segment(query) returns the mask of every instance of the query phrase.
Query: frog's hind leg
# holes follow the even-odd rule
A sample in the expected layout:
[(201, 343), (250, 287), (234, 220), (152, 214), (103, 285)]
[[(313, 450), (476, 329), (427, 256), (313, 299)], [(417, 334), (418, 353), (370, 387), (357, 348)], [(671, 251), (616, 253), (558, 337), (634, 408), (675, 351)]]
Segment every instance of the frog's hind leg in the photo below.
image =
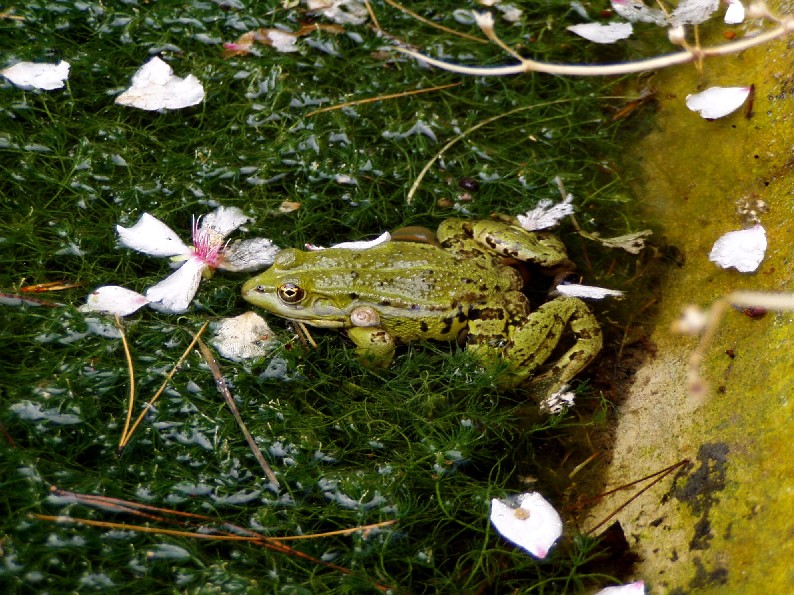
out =
[[(601, 349), (603, 341), (601, 328), (588, 306), (578, 298), (561, 297), (543, 305), (527, 317), (522, 325), (511, 329), (507, 329), (508, 339), (499, 348), (494, 341), (483, 341), (483, 337), (494, 336), (485, 327), (489, 321), (470, 321), (469, 348), (482, 357), (499, 353), (510, 365), (507, 373), (502, 378), (499, 384), (505, 387), (515, 386), (527, 379), (551, 356), (566, 328), (570, 326), (576, 342), (540, 376), (532, 380), (540, 383), (547, 395), (557, 392), (592, 361)], [(471, 335), (480, 336), (472, 341)]]
[(601, 327), (591, 310), (581, 299), (568, 297), (556, 299), (541, 306), (536, 314), (548, 307), (554, 317), (562, 320), (562, 331), (567, 324), (575, 336), (575, 343), (554, 362), (550, 366), (544, 373), (534, 378), (532, 382), (537, 383), (546, 388), (546, 394), (551, 395), (559, 391), (595, 359), (603, 345), (603, 335)]

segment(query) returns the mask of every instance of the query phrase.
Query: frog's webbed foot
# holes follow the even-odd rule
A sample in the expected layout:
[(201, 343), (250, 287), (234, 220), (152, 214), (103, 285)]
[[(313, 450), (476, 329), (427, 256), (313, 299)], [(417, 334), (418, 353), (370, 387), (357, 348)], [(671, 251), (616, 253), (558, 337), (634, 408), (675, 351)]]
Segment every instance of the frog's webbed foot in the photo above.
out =
[(376, 327), (354, 327), (347, 330), (348, 337), (356, 344), (356, 353), (364, 365), (369, 367), (378, 368), (387, 367), (391, 362), (394, 356), (395, 350), (395, 343), (394, 339), (386, 330)]

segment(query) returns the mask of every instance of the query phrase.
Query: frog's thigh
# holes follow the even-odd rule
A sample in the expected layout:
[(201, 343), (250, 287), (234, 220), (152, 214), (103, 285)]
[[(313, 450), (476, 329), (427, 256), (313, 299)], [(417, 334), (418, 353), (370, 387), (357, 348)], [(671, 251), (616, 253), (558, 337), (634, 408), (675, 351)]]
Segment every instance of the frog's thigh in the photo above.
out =
[(395, 350), (395, 343), (393, 338), (388, 332), (381, 328), (373, 327), (354, 327), (347, 330), (348, 337), (356, 344), (356, 353), (365, 365), (376, 367), (387, 367), (393, 358)]
[[(531, 356), (533, 369), (542, 364), (555, 348), (566, 326), (570, 326), (575, 338), (575, 344), (569, 349), (540, 376), (534, 379), (540, 381), (548, 380), (552, 382), (551, 393), (556, 392), (562, 385), (567, 383), (590, 363), (600, 351), (603, 343), (602, 330), (591, 310), (583, 301), (577, 298), (561, 297), (545, 304), (529, 317), (529, 330), (523, 327), (517, 331), (517, 335), (536, 332), (544, 336), (543, 344), (539, 346), (537, 355)], [(520, 349), (526, 350), (526, 343), (530, 340), (537, 343), (538, 339), (531, 337), (526, 341), (515, 340)]]
[(507, 385), (516, 385), (531, 376), (534, 371), (547, 360), (557, 345), (566, 327), (570, 325), (576, 339), (575, 344), (554, 363), (541, 379), (551, 378), (554, 383), (554, 392), (589, 364), (602, 347), (602, 333), (597, 321), (587, 305), (577, 298), (559, 298), (545, 304), (526, 318), (523, 325), (499, 333), (495, 320), (473, 320), (469, 322), (469, 349), (484, 359), (502, 355), (511, 366), (503, 383)]

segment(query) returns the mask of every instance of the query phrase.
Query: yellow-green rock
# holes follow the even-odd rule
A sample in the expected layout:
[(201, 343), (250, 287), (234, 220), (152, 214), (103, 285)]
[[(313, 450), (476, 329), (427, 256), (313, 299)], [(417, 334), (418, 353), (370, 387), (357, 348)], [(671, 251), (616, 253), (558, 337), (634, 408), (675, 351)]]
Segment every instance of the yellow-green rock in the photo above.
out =
[[(794, 53), (783, 40), (733, 56), (707, 61), (701, 73), (692, 65), (657, 73), (650, 81), (658, 101), (654, 127), (626, 156), (626, 164), (635, 167), (635, 192), (669, 244), (680, 249), (684, 262), (670, 266), (661, 282), (660, 300), (651, 338), (657, 351), (634, 377), (621, 404), (616, 448), (608, 479), (608, 488), (632, 481), (686, 458), (692, 462), (687, 472), (665, 480), (642, 495), (618, 515), (631, 545), (642, 555), (636, 578), (644, 578), (650, 593), (737, 593), (794, 593), (794, 314), (773, 311), (756, 320), (733, 308), (726, 312), (701, 368), (710, 390), (703, 399), (686, 391), (686, 365), (699, 340), (671, 333), (671, 326), (688, 303), (706, 307), (734, 290), (794, 291)], [(748, 222), (736, 210), (755, 207), (761, 200), (768, 210), (757, 215), (767, 232), (769, 248), (756, 274), (719, 269), (708, 257), (712, 245), (723, 233), (744, 228)], [(713, 86), (756, 86), (751, 117), (740, 110), (719, 120), (708, 121), (686, 108), (685, 97)], [(593, 524), (631, 494), (604, 502), (591, 516)]]

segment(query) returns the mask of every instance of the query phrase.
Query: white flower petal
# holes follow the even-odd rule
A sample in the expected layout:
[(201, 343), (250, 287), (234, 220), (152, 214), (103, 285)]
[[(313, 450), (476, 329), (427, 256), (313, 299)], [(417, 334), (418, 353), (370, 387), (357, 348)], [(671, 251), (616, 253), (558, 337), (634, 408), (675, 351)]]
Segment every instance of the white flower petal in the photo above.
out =
[(20, 62), (0, 71), (0, 73), (15, 85), (24, 89), (33, 89), (52, 90), (64, 87), (64, 81), (69, 77), (70, 65), (67, 61), (62, 61), (57, 64), (36, 63), (28, 62)]
[(621, 17), (631, 22), (641, 22), (652, 23), (661, 26), (667, 26), (666, 14), (662, 10), (649, 8), (640, 0), (610, 0), (613, 10)]
[(266, 34), (273, 48), (282, 53), (288, 53), (300, 51), (297, 45), (298, 36), (293, 33), (279, 31), (274, 29), (269, 29)]
[(544, 199), (539, 202), (535, 208), (522, 215), (517, 215), (517, 219), (521, 227), (528, 231), (536, 231), (551, 228), (555, 226), (565, 217), (573, 213), (574, 209), (572, 204), (573, 196), (569, 193), (561, 203), (554, 203), (548, 199)]
[(373, 247), (386, 242), (390, 241), (391, 237), (389, 232), (385, 232), (373, 240), (343, 242), (332, 246), (332, 248), (338, 248), (354, 250), (361, 250)]
[(545, 558), (549, 550), (554, 543), (562, 534), (562, 521), (555, 509), (538, 492), (530, 492), (519, 495), (516, 499), (519, 507), (512, 507), (510, 502), (497, 499), (492, 500), (490, 519), (497, 531), (506, 539), (526, 550), (535, 557)]
[(745, 8), (740, 0), (728, 0), (728, 7), (724, 16), (724, 22), (727, 24), (739, 24), (743, 22), (745, 17)]
[(689, 109), (693, 111), (699, 112), (702, 117), (706, 119), (714, 119), (723, 117), (735, 111), (745, 102), (751, 91), (751, 87), (712, 87), (700, 93), (687, 95), (686, 104)]
[(668, 19), (672, 25), (697, 24), (704, 22), (718, 9), (720, 0), (681, 0)]
[(196, 258), (190, 258), (177, 270), (161, 282), (149, 288), (146, 292), (146, 296), (150, 301), (150, 306), (156, 310), (167, 313), (182, 313), (188, 309), (201, 281), (202, 274), (207, 265)]
[(365, 23), (369, 14), (362, 0), (306, 0), (307, 8), (311, 11), (319, 12), (325, 17), (339, 24), (344, 24), (359, 25)]
[(560, 284), (555, 288), (559, 293), (566, 296), (590, 299), (602, 299), (606, 297), (623, 297), (622, 291), (603, 288), (599, 287), (576, 284)]
[(98, 312), (117, 315), (122, 317), (133, 313), (150, 302), (148, 298), (134, 291), (118, 286), (104, 286), (97, 289), (88, 296), (86, 304), (80, 307), (80, 310), (84, 312)]
[(116, 98), (114, 103), (146, 110), (173, 109), (178, 109), (198, 104), (204, 99), (204, 90), (200, 81), (193, 74), (183, 78), (175, 76), (171, 67), (156, 56), (145, 64), (133, 75), (131, 87)]
[(117, 225), (116, 227), (121, 245), (151, 256), (160, 257), (169, 257), (179, 255), (189, 255), (193, 252), (166, 224), (148, 213), (144, 213), (134, 226), (127, 228)]
[(723, 268), (735, 268), (740, 272), (754, 272), (763, 260), (767, 246), (767, 240), (765, 230), (760, 224), (751, 228), (727, 233), (716, 241), (709, 255), (710, 260)]
[(218, 268), (234, 272), (247, 272), (259, 270), (271, 265), (281, 249), (270, 240), (265, 238), (255, 238), (251, 239), (236, 241), (228, 246), (223, 252), (223, 256)]
[(227, 207), (221, 206), (212, 212), (206, 215), (201, 218), (200, 229), (203, 231), (210, 231), (224, 239), (231, 233), (243, 225), (254, 220), (249, 217), (240, 209), (236, 207)]
[(218, 351), (220, 355), (234, 361), (241, 361), (265, 356), (272, 348), (274, 342), (271, 331), (265, 320), (254, 312), (247, 312), (236, 317), (224, 319), (212, 325), (216, 335), (209, 341)]
[(595, 595), (645, 595), (645, 588), (643, 580), (640, 580), (635, 582), (623, 585), (608, 587), (597, 592)]
[(567, 26), (568, 30), (586, 39), (597, 43), (608, 44), (627, 38), (632, 34), (633, 30), (631, 23), (627, 22), (614, 22), (606, 25), (599, 23), (589, 23)]

